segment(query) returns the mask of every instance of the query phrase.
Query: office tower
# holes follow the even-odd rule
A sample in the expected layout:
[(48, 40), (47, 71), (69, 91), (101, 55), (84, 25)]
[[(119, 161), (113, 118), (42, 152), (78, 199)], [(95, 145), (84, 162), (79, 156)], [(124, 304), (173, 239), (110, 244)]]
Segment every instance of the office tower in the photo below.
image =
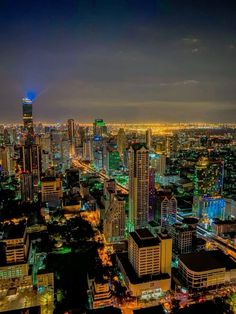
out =
[(67, 122), (68, 135), (69, 141), (71, 141), (72, 142), (75, 136), (75, 128), (74, 119), (69, 119)]
[(162, 154), (160, 154), (159, 162), (157, 166), (157, 173), (161, 176), (163, 176), (165, 174), (166, 168), (166, 155)]
[(51, 139), (50, 134), (44, 134), (39, 137), (39, 144), (41, 151), (41, 157), (42, 169), (42, 173), (47, 173), (51, 167), (53, 162), (52, 156), (51, 145)]
[(19, 164), (20, 162), (21, 171), (31, 173), (33, 177), (33, 182), (34, 186), (36, 186), (40, 180), (40, 179), (42, 171), (41, 165), (42, 167), (41, 160), (41, 151), (39, 146), (35, 144), (31, 145), (24, 145), (20, 147), (20, 157)]
[(130, 262), (138, 277), (143, 277), (141, 276), (160, 274), (160, 242), (158, 238), (153, 236), (149, 230), (145, 228), (143, 229), (137, 229), (129, 234), (128, 243), (128, 257)]
[(173, 242), (173, 250), (177, 255), (180, 254), (184, 254), (189, 253), (193, 251), (193, 239), (196, 234), (196, 229), (192, 227), (189, 225), (178, 223), (172, 225), (169, 229), (169, 234), (171, 235)]
[(166, 168), (166, 155), (162, 154), (152, 153), (149, 154), (150, 160), (150, 167), (155, 170), (155, 173), (160, 176), (163, 176), (165, 174)]
[[(224, 166), (224, 162), (220, 160), (211, 160), (206, 157), (200, 157), (198, 161), (195, 166), (194, 181), (194, 202), (193, 207), (197, 214), (199, 218), (208, 217), (212, 215), (209, 213), (209, 209), (211, 211), (215, 209), (218, 202), (219, 204), (219, 215), (221, 215), (221, 204), (220, 196), (222, 195), (223, 189)], [(210, 205), (214, 204), (214, 206)]]
[(160, 263), (161, 267), (160, 270), (162, 274), (169, 274), (170, 277), (171, 275), (172, 256), (172, 248), (173, 242), (171, 237), (165, 232), (161, 232), (157, 235), (160, 241), (160, 249), (161, 253), (160, 258)]
[(197, 195), (206, 196), (217, 196), (222, 194), (223, 184), (223, 179), (224, 165), (222, 161), (220, 160), (210, 160), (206, 157), (201, 157), (196, 164), (195, 169), (194, 187), (196, 196)]
[(122, 159), (123, 159), (124, 151), (128, 146), (128, 141), (127, 137), (123, 128), (120, 128), (117, 135), (117, 149), (121, 158)]
[(70, 158), (71, 154), (70, 156), (71, 149), (70, 144), (66, 138), (63, 138), (61, 142), (61, 152), (60, 157), (61, 155), (61, 170), (63, 173), (66, 169), (70, 168), (71, 159)]
[(94, 165), (97, 170), (102, 170), (103, 168), (104, 161), (103, 160), (103, 148), (101, 147), (94, 147), (93, 154), (93, 161)]
[(27, 143), (31, 143), (33, 142), (34, 132), (33, 126), (32, 109), (32, 100), (31, 100), (28, 98), (23, 98), (22, 101), (23, 115), (23, 119), (24, 129), (27, 133)]
[(152, 168), (150, 168), (149, 171), (149, 213), (148, 220), (150, 221), (154, 219), (154, 209), (156, 202), (156, 197), (155, 180), (155, 170)]
[(33, 200), (33, 178), (31, 173), (23, 172), (20, 177), (21, 183), (21, 198), (22, 202), (32, 202)]
[(106, 160), (106, 169), (108, 173), (111, 173), (112, 171), (116, 171), (120, 169), (121, 163), (120, 155), (119, 155), (118, 151), (113, 148), (114, 147), (108, 146), (107, 145)]
[(69, 119), (67, 123), (68, 133), (68, 137), (70, 145), (70, 154), (71, 156), (75, 155), (75, 128), (74, 119)]
[(144, 227), (146, 226), (148, 220), (149, 202), (149, 152), (145, 145), (137, 143), (130, 146), (129, 152), (129, 222), (131, 230)]
[(159, 234), (155, 236), (146, 228), (138, 229), (129, 234), (128, 243), (128, 253), (117, 253), (117, 262), (132, 296), (139, 297), (156, 295), (157, 298), (163, 291), (167, 291), (170, 289), (171, 279), (172, 242), (171, 237), (166, 234)]
[(62, 182), (60, 178), (50, 177), (43, 177), (41, 181), (42, 184), (41, 189), (41, 196), (42, 202), (45, 202), (51, 204), (59, 204), (63, 194), (62, 191)]
[(165, 228), (175, 223), (176, 222), (177, 206), (177, 201), (175, 197), (170, 190), (159, 190), (157, 193), (157, 201), (156, 206), (157, 206), (154, 211), (154, 219), (161, 222), (161, 228)]
[(147, 129), (145, 135), (145, 140), (147, 148), (150, 150), (152, 146), (152, 131), (151, 129)]
[(104, 229), (104, 235), (107, 241), (109, 242), (113, 242), (123, 240), (125, 237), (125, 206), (126, 202), (124, 196), (120, 194), (115, 194), (113, 195), (109, 193), (109, 202), (107, 208), (106, 210), (105, 208)]
[(88, 139), (83, 142), (83, 152), (82, 156), (83, 160), (88, 161), (93, 161), (93, 151), (91, 139)]
[(10, 175), (11, 175), (15, 174), (16, 162), (14, 156), (14, 147), (11, 145), (8, 145), (0, 147), (0, 172)]
[(98, 138), (96, 139), (101, 139), (102, 137), (107, 136), (107, 128), (104, 121), (102, 120), (104, 119), (95, 119), (94, 123), (93, 124), (93, 134), (95, 139)]

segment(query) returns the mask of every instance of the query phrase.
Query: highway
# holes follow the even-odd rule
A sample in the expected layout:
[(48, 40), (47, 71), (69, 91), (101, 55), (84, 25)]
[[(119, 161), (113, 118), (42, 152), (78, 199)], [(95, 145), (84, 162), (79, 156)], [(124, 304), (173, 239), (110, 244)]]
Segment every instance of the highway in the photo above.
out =
[[(101, 181), (103, 182), (110, 179), (113, 179), (100, 171), (97, 171), (87, 164), (83, 162), (79, 159), (73, 159), (72, 161), (72, 165), (77, 168), (81, 169), (86, 172), (95, 174), (100, 177)], [(120, 184), (116, 182), (117, 187), (118, 191), (122, 192), (124, 194), (128, 194), (128, 189), (123, 186)]]

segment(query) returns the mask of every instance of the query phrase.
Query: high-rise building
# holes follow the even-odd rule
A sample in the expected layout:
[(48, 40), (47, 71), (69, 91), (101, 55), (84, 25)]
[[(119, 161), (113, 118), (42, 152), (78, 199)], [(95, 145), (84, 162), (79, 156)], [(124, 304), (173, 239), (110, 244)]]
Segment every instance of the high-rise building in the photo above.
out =
[(61, 199), (63, 194), (62, 191), (62, 182), (60, 178), (50, 177), (46, 177), (42, 179), (42, 185), (41, 190), (42, 202), (52, 203), (53, 204), (57, 204), (59, 203)]
[(143, 276), (159, 274), (161, 265), (160, 264), (160, 242), (158, 238), (153, 236), (151, 232), (145, 228), (143, 229), (137, 229), (129, 234), (128, 243), (128, 257), (130, 262), (139, 278)]
[(28, 142), (29, 142), (33, 141), (34, 131), (33, 125), (32, 108), (32, 100), (28, 98), (23, 98), (22, 100), (23, 116), (23, 120), (24, 128), (27, 133), (27, 138)]
[(145, 140), (147, 148), (150, 150), (152, 146), (152, 131), (150, 128), (146, 130), (145, 136)]
[(155, 173), (159, 176), (163, 176), (165, 174), (166, 168), (166, 155), (162, 154), (152, 153), (149, 154), (150, 160), (150, 167), (155, 170)]
[(157, 206), (154, 211), (154, 219), (161, 222), (161, 228), (165, 228), (175, 223), (176, 223), (177, 205), (177, 201), (175, 197), (170, 190), (161, 190), (157, 191), (157, 199), (156, 206)]
[(169, 229), (169, 232), (172, 238), (173, 242), (173, 251), (177, 254), (184, 254), (189, 253), (193, 251), (193, 241), (194, 237), (196, 234), (196, 229), (188, 225), (179, 223), (175, 223), (177, 224), (173, 224)]
[(83, 160), (88, 161), (92, 161), (93, 159), (93, 154), (92, 143), (91, 139), (88, 139), (83, 142), (83, 152), (82, 156)]
[(106, 158), (106, 169), (108, 172), (109, 173), (113, 171), (119, 170), (121, 165), (121, 161), (120, 156), (117, 150), (110, 146), (107, 147)]
[(172, 246), (172, 238), (166, 234), (159, 234), (155, 236), (146, 228), (142, 228), (130, 233), (128, 240), (128, 257), (126, 253), (117, 254), (117, 261), (123, 275), (126, 283), (132, 295), (138, 297), (154, 296), (158, 297), (162, 292), (170, 289), (171, 277)]
[(105, 214), (104, 225), (104, 235), (108, 242), (113, 242), (123, 240), (125, 237), (125, 204), (126, 202), (124, 196), (119, 194), (112, 194), (111, 192), (109, 203), (106, 210)]
[(70, 145), (70, 154), (72, 157), (75, 153), (75, 126), (74, 119), (69, 119), (67, 123), (68, 132), (68, 136)]
[(6, 173), (12, 175), (15, 173), (16, 163), (14, 156), (14, 149), (13, 145), (5, 145), (7, 146), (0, 147), (0, 172)]
[(104, 119), (95, 119), (94, 123), (93, 124), (93, 134), (95, 139), (98, 138), (102, 138), (102, 137), (107, 135), (107, 127), (104, 121), (102, 120)]
[(224, 162), (221, 160), (211, 160), (206, 157), (200, 157), (198, 161), (195, 166), (194, 183), (194, 203), (193, 207), (197, 214), (199, 218), (203, 218), (205, 216), (209, 217), (208, 209), (212, 203), (216, 204), (218, 200), (219, 196), (221, 196), (223, 191), (224, 166)]
[(128, 146), (128, 141), (127, 137), (123, 128), (120, 128), (117, 135), (117, 149), (121, 158), (122, 160), (123, 158), (124, 151)]
[(21, 184), (21, 198), (22, 202), (32, 202), (33, 200), (33, 178), (31, 173), (30, 173), (25, 172), (21, 173), (21, 178), (20, 176)]
[(132, 144), (129, 150), (129, 218), (130, 230), (145, 227), (148, 221), (149, 203), (149, 151), (144, 144), (135, 143), (137, 144)]
[(24, 145), (20, 147), (20, 159), (19, 164), (20, 162), (21, 171), (31, 173), (33, 177), (33, 185), (37, 185), (40, 180), (41, 174), (42, 165), (41, 160), (41, 151), (39, 146), (35, 144), (31, 145)]
[(75, 128), (74, 119), (68, 119), (67, 124), (68, 131), (68, 135), (69, 141), (71, 141), (72, 142), (75, 136)]
[(196, 164), (195, 169), (195, 179), (194, 181), (195, 195), (208, 196), (216, 196), (221, 195), (223, 187), (223, 179), (224, 165), (222, 161), (220, 160), (210, 160), (206, 157), (201, 157)]

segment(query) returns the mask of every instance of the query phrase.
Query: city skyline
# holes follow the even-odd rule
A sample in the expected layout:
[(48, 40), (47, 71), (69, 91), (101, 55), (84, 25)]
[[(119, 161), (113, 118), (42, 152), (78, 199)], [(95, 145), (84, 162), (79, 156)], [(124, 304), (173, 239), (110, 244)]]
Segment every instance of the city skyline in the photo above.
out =
[(33, 98), (34, 108), (34, 121), (63, 121), (73, 116), (77, 121), (88, 122), (102, 116), (107, 122), (199, 122), (210, 122), (231, 123), (235, 121), (235, 63), (236, 45), (235, 41), (236, 23), (234, 17), (235, 5), (234, 1), (213, 1), (200, 1), (194, 4), (183, 0), (172, 3), (168, 1), (121, 1), (112, 3), (108, 1), (70, 1), (70, 5), (53, 1), (37, 5), (25, 0), (18, 3), (9, 2), (1, 3), (1, 9), (4, 13), (0, 21), (1, 29), (6, 31), (0, 34), (1, 42), (1, 68), (0, 77), (1, 89), (0, 96), (1, 120), (8, 122), (17, 122), (21, 112), (21, 97)]

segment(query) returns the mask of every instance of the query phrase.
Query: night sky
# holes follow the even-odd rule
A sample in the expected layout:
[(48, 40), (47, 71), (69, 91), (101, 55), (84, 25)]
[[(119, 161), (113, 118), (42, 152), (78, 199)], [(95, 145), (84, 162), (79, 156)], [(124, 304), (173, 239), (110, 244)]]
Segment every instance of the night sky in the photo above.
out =
[(90, 122), (95, 118), (103, 118), (108, 122), (180, 122), (196, 121), (221, 122), (235, 122), (236, 112), (236, 1), (218, 0), (96, 0), (37, 0), (0, 0), (0, 122), (17, 121), (21, 122), (21, 98), (27, 95), (34, 98), (34, 120), (41, 121), (61, 122), (71, 117), (82, 122)]

